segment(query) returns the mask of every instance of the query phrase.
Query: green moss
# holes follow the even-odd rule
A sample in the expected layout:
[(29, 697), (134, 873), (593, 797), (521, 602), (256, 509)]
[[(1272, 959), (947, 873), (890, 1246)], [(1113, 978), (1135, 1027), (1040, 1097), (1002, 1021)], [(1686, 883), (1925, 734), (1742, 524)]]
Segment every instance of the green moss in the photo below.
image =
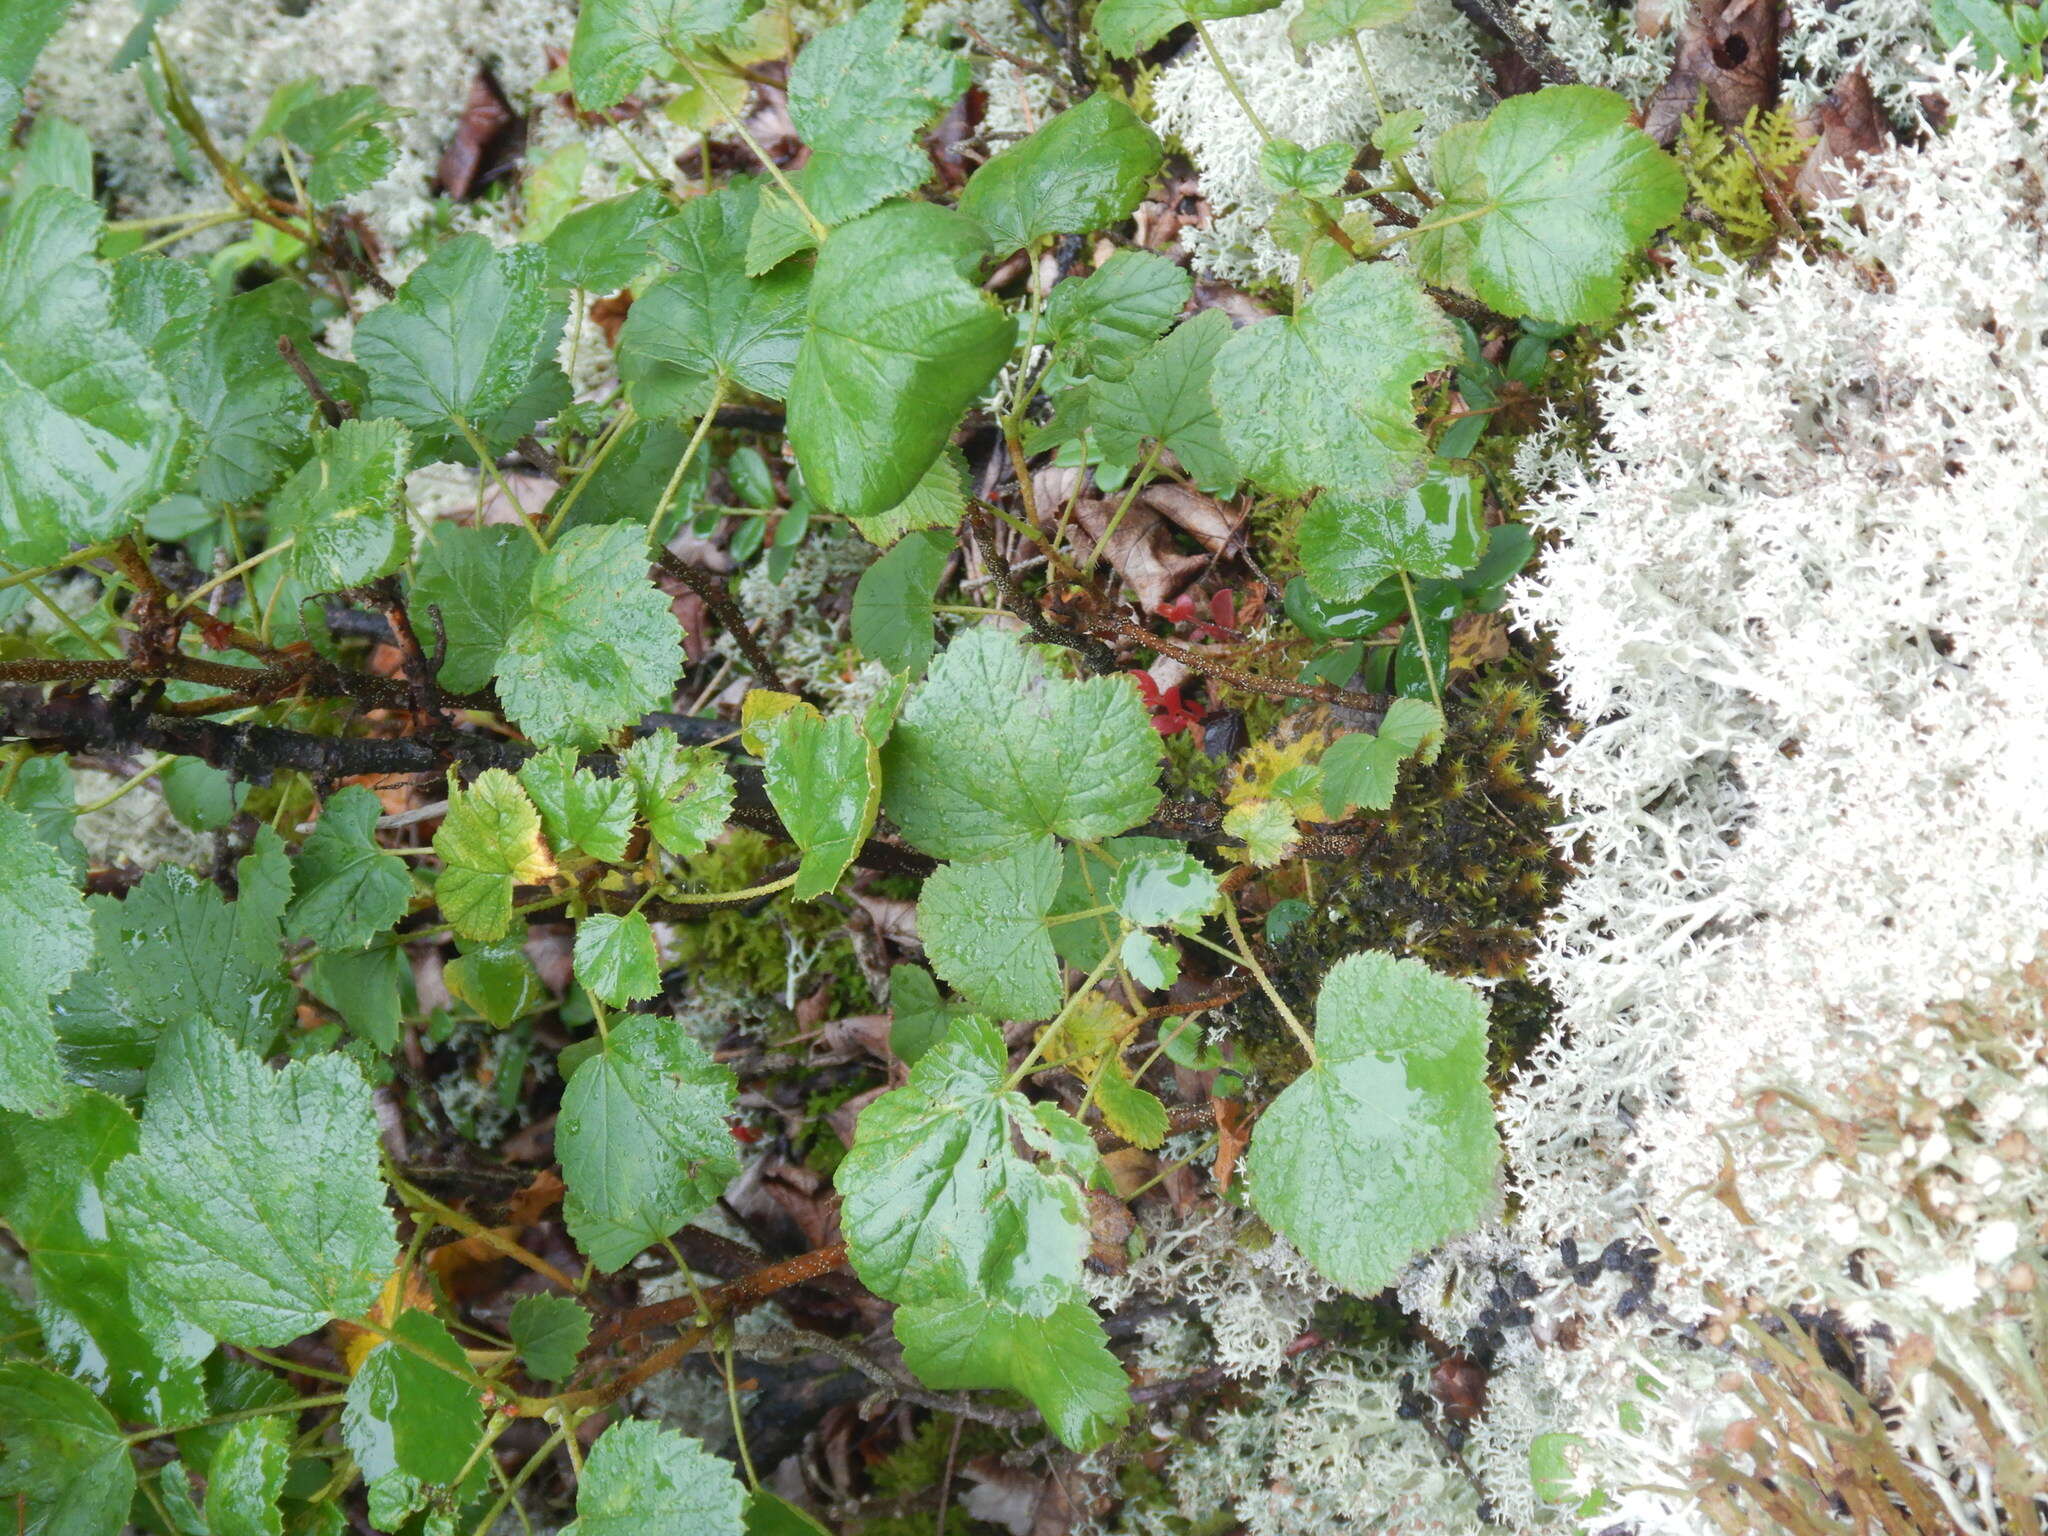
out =
[(1712, 215), (1712, 221), (1702, 221), (1680, 230), (1681, 243), (1702, 244), (1717, 222), (1721, 245), (1732, 245), (1731, 254), (1748, 255), (1778, 235), (1780, 214), (1772, 209), (1773, 198), (1782, 212), (1790, 213), (1789, 188), (1814, 141), (1797, 133), (1791, 114), (1783, 108), (1760, 112), (1752, 106), (1739, 130), (1726, 129), (1711, 118), (1704, 86), (1697, 104), (1683, 121), (1673, 150), (1685, 171), (1693, 200)]
[[(1489, 978), (1494, 1069), (1503, 1079), (1541, 1036), (1552, 1012), (1549, 993), (1525, 974), (1540, 918), (1557, 894), (1568, 871), (1547, 837), (1557, 814), (1533, 772), (1550, 734), (1537, 690), (1520, 682), (1487, 680), (1453, 708), (1450, 730), (1437, 762), (1425, 768), (1405, 767), (1392, 809), (1367, 829), (1356, 861), (1339, 868), (1333, 884), (1319, 886), (1315, 909), (1263, 957), (1276, 986), (1290, 1006), (1306, 1014), (1326, 972), (1345, 956), (1368, 948), (1418, 958), (1449, 976)], [(1299, 1056), (1263, 995), (1255, 993), (1232, 1006), (1227, 1018), (1233, 1034), (1254, 1062), (1272, 1072), (1299, 1065)]]
[[(797, 948), (812, 957), (794, 982), (799, 993), (809, 992), (822, 980), (829, 981), (831, 1017), (873, 1006), (840, 913), (822, 904), (798, 903), (778, 898), (768, 909), (756, 911), (751, 905), (703, 908), (703, 918), (674, 925), (674, 961), (688, 975), (730, 991), (784, 998), (791, 988), (790, 955)], [(733, 828), (714, 846), (681, 865), (685, 889), (706, 891), (739, 890), (767, 882), (770, 870), (788, 855), (786, 848), (749, 829)]]

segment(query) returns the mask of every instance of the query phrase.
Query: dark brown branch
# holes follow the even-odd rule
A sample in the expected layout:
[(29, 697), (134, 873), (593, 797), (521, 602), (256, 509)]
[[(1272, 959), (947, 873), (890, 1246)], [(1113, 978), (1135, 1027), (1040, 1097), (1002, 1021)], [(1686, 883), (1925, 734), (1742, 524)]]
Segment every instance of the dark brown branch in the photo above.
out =
[(1459, 9), (1482, 28), (1508, 44), (1548, 85), (1580, 84), (1577, 74), (1553, 52), (1547, 43), (1521, 23), (1502, 0), (1459, 0)]
[(1003, 605), (1027, 627), (1036, 640), (1074, 650), (1090, 670), (1100, 675), (1116, 670), (1116, 657), (1108, 645), (1090, 636), (1052, 623), (1015, 585), (1009, 564), (998, 548), (991, 519), (979, 509), (968, 514), (966, 523), (988, 568), (990, 578)]
[(330, 428), (335, 428), (354, 415), (353, 408), (346, 403), (335, 399), (323, 386), (288, 335), (279, 335), (277, 342), (277, 349), (319, 408), (323, 418)]
[(660, 571), (685, 585), (700, 598), (737, 643), (757, 678), (776, 691), (787, 692), (777, 670), (740, 612), (723, 579), (711, 572), (690, 564), (663, 549), (657, 557), (656, 564)]

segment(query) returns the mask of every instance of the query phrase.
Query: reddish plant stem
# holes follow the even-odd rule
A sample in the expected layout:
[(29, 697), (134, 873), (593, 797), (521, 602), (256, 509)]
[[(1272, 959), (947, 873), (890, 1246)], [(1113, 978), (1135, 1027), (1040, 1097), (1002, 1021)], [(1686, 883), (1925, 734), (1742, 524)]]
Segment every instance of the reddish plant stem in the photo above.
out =
[(1207, 677), (1239, 691), (1270, 696), (1289, 697), (1365, 712), (1383, 712), (1391, 702), (1391, 695), (1358, 692), (1328, 684), (1313, 685), (1243, 672), (1220, 664), (1187, 647), (1176, 644), (1127, 621), (1111, 617), (1088, 622), (1093, 634), (1113, 636), (1174, 659)]

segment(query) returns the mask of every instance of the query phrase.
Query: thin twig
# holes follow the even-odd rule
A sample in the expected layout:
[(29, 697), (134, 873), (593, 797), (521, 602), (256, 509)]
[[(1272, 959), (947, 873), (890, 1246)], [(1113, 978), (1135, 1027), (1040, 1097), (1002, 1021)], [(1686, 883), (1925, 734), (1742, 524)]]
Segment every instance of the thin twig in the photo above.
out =
[(997, 546), (993, 526), (986, 513), (978, 510), (969, 513), (965, 522), (978, 547), (1003, 605), (1026, 626), (1036, 640), (1074, 650), (1090, 670), (1101, 675), (1116, 670), (1115, 653), (1103, 642), (1085, 634), (1051, 623), (1037, 606), (1024, 597), (1012, 580), (1011, 568)]
[(735, 640), (756, 676), (770, 688), (780, 692), (788, 692), (778, 671), (743, 616), (722, 579), (710, 571), (686, 562), (663, 549), (655, 558), (659, 570), (684, 584), (699, 597)]
[(320, 382), (289, 335), (279, 335), (277, 342), (277, 349), (317, 405), (329, 428), (337, 428), (356, 413), (346, 402), (335, 399)]

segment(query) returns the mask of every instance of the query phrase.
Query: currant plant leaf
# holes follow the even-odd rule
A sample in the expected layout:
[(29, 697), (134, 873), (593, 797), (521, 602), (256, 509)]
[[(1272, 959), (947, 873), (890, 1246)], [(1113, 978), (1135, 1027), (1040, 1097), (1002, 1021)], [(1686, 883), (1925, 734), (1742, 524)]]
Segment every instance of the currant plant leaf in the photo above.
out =
[(856, 586), (849, 615), (852, 638), (861, 651), (897, 674), (921, 675), (935, 650), (933, 627), (935, 594), (955, 544), (948, 535), (930, 530), (916, 530), (904, 535), (863, 572)]
[(393, 300), (364, 317), (355, 330), (355, 354), (368, 376), (370, 415), (387, 416), (422, 431), (466, 430), (489, 442), (491, 427), (534, 381), (537, 356), (551, 355), (566, 314), (549, 282), (545, 253), (529, 245), (497, 249), (482, 235), (463, 235), (443, 243), (408, 277)]
[(88, 910), (59, 854), (36, 836), (32, 819), (10, 805), (0, 804), (0, 963), (0, 1108), (52, 1115), (64, 1106), (68, 1093), (59, 1064), (49, 1001), (89, 959), (94, 944)]
[(1377, 732), (1355, 732), (1339, 738), (1322, 757), (1322, 804), (1325, 815), (1332, 821), (1343, 818), (1354, 807), (1383, 812), (1392, 805), (1400, 763), (1411, 758), (1426, 762), (1432, 760), (1446, 726), (1441, 711), (1431, 702), (1403, 697), (1392, 702)]
[(1486, 544), (1481, 486), (1472, 476), (1435, 464), (1416, 485), (1397, 496), (1372, 502), (1337, 493), (1321, 495), (1303, 516), (1299, 534), (1303, 575), (1316, 595), (1330, 602), (1356, 602), (1397, 571), (1435, 579), (1456, 575), (1476, 564)]
[(423, 1484), (448, 1484), (460, 1475), (481, 1434), (483, 1404), (462, 1348), (444, 1324), (430, 1312), (409, 1307), (400, 1312), (387, 1331), (399, 1342), (378, 1342), (363, 1359), (349, 1385), (342, 1415), (342, 1437), (367, 1482), (377, 1482), (396, 1472)]
[(657, 1423), (637, 1421), (613, 1423), (600, 1435), (587, 1458), (578, 1484), (575, 1521), (563, 1529), (563, 1536), (733, 1536), (741, 1530), (746, 1493), (730, 1462), (706, 1452), (699, 1442)]
[(1414, 386), (1424, 375), (1456, 355), (1452, 331), (1410, 272), (1389, 264), (1352, 266), (1313, 293), (1295, 315), (1262, 320), (1228, 337), (1215, 358), (1210, 389), (1221, 414), (1223, 443), (1248, 478), (1268, 491), (1292, 497), (1319, 490), (1357, 499), (1391, 496), (1415, 481), (1422, 469), (1426, 441), (1415, 423)]
[(961, 193), (958, 210), (981, 225), (998, 255), (1029, 246), (1048, 235), (1102, 230), (1131, 215), (1163, 163), (1164, 150), (1157, 136), (1125, 102), (1106, 92), (1097, 92), (1078, 105), (1053, 116), (1027, 138), (1002, 150), (977, 170)]
[(129, 1257), (105, 1227), (106, 1170), (137, 1147), (138, 1127), (125, 1105), (88, 1089), (77, 1093), (61, 1115), (40, 1119), (0, 1111), (0, 1217), (26, 1255), (34, 1287), (35, 1315), (55, 1364), (96, 1392), (122, 1419), (159, 1424), (188, 1424), (208, 1415), (202, 1363), (214, 1347), (211, 1336), (173, 1317), (128, 1283)]
[(745, 392), (780, 401), (788, 394), (803, 332), (810, 274), (796, 263), (755, 278), (746, 272), (747, 239), (761, 195), (754, 185), (744, 185), (696, 198), (657, 231), (654, 250), (672, 270), (652, 283), (634, 303), (620, 332), (617, 354), (620, 377), (635, 412), (648, 419), (697, 418), (718, 399)]
[(312, 458), (285, 481), (267, 504), (272, 532), (294, 542), (288, 554), (294, 575), (308, 591), (327, 592), (360, 585), (400, 568), (411, 549), (410, 526), (398, 506), (411, 453), (411, 434), (397, 422), (350, 420), (335, 429), (315, 432)]
[(711, 1060), (674, 1019), (637, 1015), (613, 1026), (600, 1048), (574, 1068), (563, 1097), (556, 1140), (567, 1190), (563, 1211), (572, 1237), (600, 1270), (613, 1271), (711, 1206), (739, 1168), (735, 1143), (725, 1122), (735, 1091), (731, 1072)]
[(491, 941), (503, 936), (512, 924), (512, 891), (517, 884), (541, 882), (556, 873), (555, 862), (541, 834), (540, 815), (517, 780), (501, 769), (486, 770), (469, 787), (451, 786), (448, 811), (432, 843), (444, 866), (436, 882), (435, 895), (443, 917), (460, 937)]
[(684, 746), (672, 730), (658, 729), (635, 741), (620, 758), (621, 773), (633, 786), (637, 807), (654, 840), (675, 857), (688, 858), (702, 852), (727, 823), (735, 791), (731, 774), (713, 748)]
[(1102, 0), (1095, 12), (1093, 28), (1096, 37), (1108, 51), (1120, 58), (1135, 58), (1177, 27), (1196, 21), (1209, 21), (1257, 14), (1274, 8), (1281, 0)]
[(579, 766), (579, 754), (572, 748), (552, 747), (527, 758), (516, 774), (540, 814), (547, 840), (557, 858), (579, 852), (606, 864), (624, 863), (635, 813), (635, 782), (623, 774), (605, 779)]
[(1035, 1020), (1050, 1017), (1061, 1005), (1063, 990), (1053, 944), (1045, 919), (1061, 880), (1061, 855), (1051, 839), (1041, 837), (984, 862), (943, 864), (924, 884), (918, 903), (918, 931), (933, 969), (988, 1016)]
[(508, 1317), (508, 1331), (528, 1374), (538, 1380), (555, 1381), (566, 1379), (574, 1372), (578, 1357), (588, 1342), (592, 1319), (586, 1309), (565, 1297), (546, 1295), (527, 1295), (514, 1304)]
[(887, 547), (909, 532), (925, 529), (953, 529), (959, 522), (967, 504), (966, 486), (967, 472), (962, 452), (949, 444), (931, 463), (901, 502), (879, 514), (853, 518), (854, 526), (870, 543)]
[(290, 1447), (283, 1417), (267, 1416), (229, 1425), (209, 1469), (203, 1511), (211, 1536), (282, 1536), (283, 1516), (279, 1507), (290, 1460)]
[(886, 740), (887, 712), (872, 729), (869, 721), (844, 713), (827, 718), (807, 704), (781, 714), (765, 728), (764, 785), (770, 800), (802, 855), (791, 895), (795, 900), (811, 900), (834, 889), (873, 829), (881, 801), (880, 732)]
[(994, 1387), (1017, 1392), (1038, 1407), (1050, 1428), (1070, 1450), (1085, 1451), (1102, 1446), (1130, 1417), (1129, 1377), (1109, 1349), (1099, 1320), (1085, 1301), (1067, 1300), (1040, 1316), (988, 1299), (971, 1296), (898, 1308), (894, 1325), (908, 1367), (927, 1385), (938, 1390)]
[(491, 941), (457, 940), (458, 955), (446, 963), (442, 976), (451, 998), (469, 1008), (493, 1027), (504, 1030), (548, 1001), (550, 995), (525, 951), (526, 926), (521, 922), (502, 937)]
[(0, 557), (18, 566), (38, 566), (60, 557), (70, 543), (89, 543), (124, 529), (173, 487), (185, 448), (185, 421), (164, 381), (141, 348), (113, 319), (108, 271), (94, 255), (103, 230), (97, 205), (65, 189), (45, 185), (14, 202), (0, 244), (0, 456), (9, 468), (0, 479)]
[(651, 928), (645, 916), (636, 912), (624, 914), (595, 913), (577, 925), (573, 956), (574, 975), (587, 992), (616, 1009), (657, 994), (660, 990), (660, 962)]
[(1607, 90), (1575, 85), (1551, 87), (1504, 101), (1482, 124), (1460, 124), (1439, 137), (1432, 168), (1442, 197), (1410, 246), (1423, 279), (1472, 295), (1503, 314), (1559, 322), (1595, 323), (1613, 317), (1623, 302), (1625, 268), (1657, 231), (1679, 217), (1687, 194), (1683, 169), (1629, 120), (1633, 110), (1627, 99)]
[(911, 844), (940, 859), (976, 859), (1017, 849), (1046, 833), (1082, 840), (1112, 836), (1148, 818), (1158, 804), (1159, 739), (1134, 685), (1121, 676), (1072, 681), (1049, 678), (1039, 652), (1020, 646), (1011, 634), (992, 628), (963, 631), (934, 663), (924, 684), (914, 692), (884, 753), (883, 805)]
[(1069, 1177), (1012, 1151), (1012, 1135), (1032, 1114), (1027, 1100), (1003, 1086), (1008, 1064), (1002, 1036), (979, 1017), (957, 1020), (912, 1069), (908, 1085), (880, 1096), (860, 1113), (854, 1143), (834, 1178), (843, 1197), (842, 1222), (854, 1269), (876, 1295), (907, 1304), (985, 1296), (1042, 1316), (1077, 1294), (1080, 1263), (1087, 1241), (1080, 1191)]
[[(1252, 1207), (1330, 1280), (1354, 1294), (1371, 1294), (1392, 1283), (1412, 1256), (1481, 1221), (1495, 1200), (1499, 1144), (1486, 1077), (1487, 1004), (1470, 985), (1436, 974), (1420, 962), (1370, 950), (1343, 958), (1326, 977), (1317, 1002), (1316, 1059), (1262, 1114), (1245, 1164)], [(1344, 1200), (1329, 1200), (1331, 1190), (1345, 1191)]]
[(138, 1485), (126, 1440), (114, 1418), (86, 1386), (47, 1369), (24, 1363), (0, 1364), (0, 1451), (0, 1499), (23, 1513), (17, 1536), (119, 1536)]
[(446, 635), (447, 653), (437, 678), (443, 687), (460, 693), (481, 689), (490, 681), (509, 635), (525, 613), (527, 594), (538, 555), (534, 542), (513, 526), (455, 527), (442, 524), (420, 557), (409, 604), (423, 642), (438, 631)]
[(327, 205), (373, 185), (389, 174), (397, 162), (397, 145), (382, 125), (395, 121), (395, 113), (371, 86), (356, 85), (308, 100), (291, 111), (284, 124), (285, 137), (311, 158), (305, 176), (306, 192), (316, 205)]
[(292, 867), (295, 896), (285, 920), (290, 936), (309, 939), (328, 949), (357, 949), (392, 927), (405, 914), (413, 885), (402, 858), (378, 848), (373, 833), (382, 808), (374, 793), (359, 785), (350, 785), (330, 796)]
[(1089, 276), (1057, 283), (1046, 302), (1044, 329), (1055, 350), (1055, 362), (1047, 377), (1048, 389), (1093, 374), (1119, 376), (1169, 328), (1192, 294), (1193, 279), (1187, 271), (1162, 255), (1126, 248), (1117, 250)]
[(665, 65), (672, 56), (728, 31), (759, 8), (759, 0), (584, 0), (579, 9), (569, 57), (570, 76), (578, 107), (587, 112), (605, 112), (634, 92), (649, 73)]
[[(907, 498), (945, 446), (959, 420), (1011, 353), (1015, 323), (977, 287), (972, 277), (987, 248), (979, 228), (953, 211), (928, 203), (892, 204), (836, 231), (819, 258), (810, 291), (807, 331), (800, 346), (789, 394), (788, 434), (811, 492), (830, 509), (858, 519), (882, 514)], [(899, 6), (882, 0), (861, 14)]]
[(137, 1151), (114, 1164), (106, 1178), (115, 1239), (132, 1255), (135, 1276), (180, 1317), (229, 1343), (280, 1345), (337, 1317), (359, 1317), (373, 1300), (396, 1258), (395, 1234), (378, 1169), (380, 1143), (368, 1085), (351, 1062), (329, 1054), (274, 1070), (203, 1022), (193, 1019), (166, 1032), (153, 1068)]
[(592, 293), (609, 294), (632, 283), (654, 264), (654, 238), (657, 229), (675, 210), (655, 189), (643, 187), (621, 196), (576, 207), (558, 222), (544, 241), (552, 275), (556, 282)]
[(539, 745), (589, 746), (669, 703), (683, 664), (682, 632), (665, 595), (649, 580), (645, 530), (629, 523), (570, 529), (536, 564), (528, 587), (525, 614), (507, 633), (496, 670), (499, 695), (509, 716)]
[(1120, 916), (1140, 927), (1187, 925), (1218, 910), (1220, 891), (1217, 875), (1183, 849), (1138, 852), (1123, 861), (1117, 870), (1110, 896)]
[(1370, 30), (1399, 23), (1412, 13), (1416, 0), (1304, 0), (1302, 7), (1290, 23), (1288, 30), (1289, 39), (1297, 49), (1304, 50), (1340, 40), (1361, 30)]
[(931, 162), (917, 139), (970, 85), (970, 68), (965, 57), (901, 35), (906, 8), (903, 0), (870, 0), (851, 19), (818, 32), (800, 52), (789, 74), (788, 107), (792, 123), (813, 153), (797, 178), (797, 189), (815, 217), (834, 227), (920, 185), (931, 175)]

